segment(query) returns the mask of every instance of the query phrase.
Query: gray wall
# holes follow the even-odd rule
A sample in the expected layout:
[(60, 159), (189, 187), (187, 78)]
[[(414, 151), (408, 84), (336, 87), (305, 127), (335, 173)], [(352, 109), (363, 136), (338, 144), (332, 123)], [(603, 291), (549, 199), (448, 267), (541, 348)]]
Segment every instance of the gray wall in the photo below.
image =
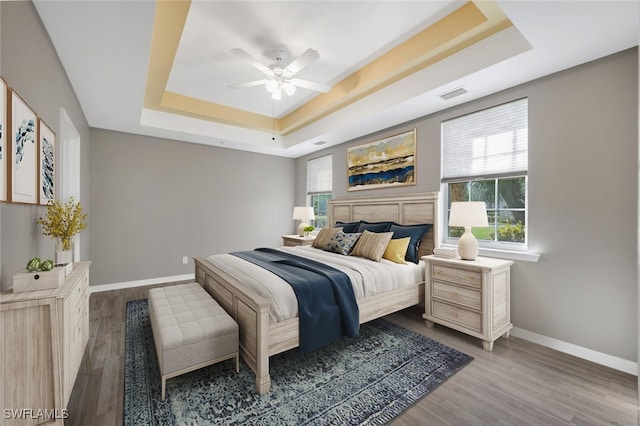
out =
[[(65, 108), (81, 137), (81, 201), (86, 212), (91, 216), (89, 201), (89, 128), (73, 89), (34, 7), (31, 2), (0, 2), (0, 74), (5, 80), (51, 128), (56, 134), (60, 135), (60, 109)], [(47, 208), (33, 206), (2, 203), (0, 207), (0, 250), (2, 254), (0, 270), (0, 288), (11, 287), (13, 274), (23, 270), (29, 258), (35, 256), (54, 258), (54, 243), (47, 237), (42, 236), (40, 227), (36, 225), (37, 218), (45, 214)], [(81, 233), (81, 259), (89, 259), (88, 231)], [(60, 182), (58, 169), (56, 178), (57, 184)], [(58, 156), (61, 148), (58, 144), (57, 152)]]
[[(297, 159), (296, 174), (298, 182), (305, 182), (306, 160), (329, 153), (333, 154), (334, 197), (369, 196), (405, 192), (436, 191), (440, 189), (440, 123), (444, 120), (525, 96), (529, 98), (529, 208), (528, 221), (530, 250), (542, 254), (539, 263), (518, 261), (513, 265), (511, 304), (513, 326), (635, 362), (637, 349), (637, 278), (636, 257), (637, 247), (638, 69), (637, 48), (580, 66), (371, 135)], [(347, 193), (346, 148), (415, 127), (418, 135), (417, 166), (417, 185), (400, 189), (385, 189)], [(296, 187), (296, 201), (301, 204), (305, 198), (305, 184)]]
[[(281, 234), (294, 232), (294, 222), (291, 218), (294, 198), (294, 160), (290, 159), (97, 129), (91, 129), (91, 193), (92, 215), (91, 225), (92, 285), (189, 274), (194, 272), (192, 257), (282, 244)], [(189, 256), (189, 265), (182, 265), (182, 256)]]

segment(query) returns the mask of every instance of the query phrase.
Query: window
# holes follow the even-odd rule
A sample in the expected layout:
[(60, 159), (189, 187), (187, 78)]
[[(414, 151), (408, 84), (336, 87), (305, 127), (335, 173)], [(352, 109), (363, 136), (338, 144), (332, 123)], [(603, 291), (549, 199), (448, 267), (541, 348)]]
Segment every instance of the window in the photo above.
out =
[(327, 225), (328, 215), (327, 203), (332, 197), (332, 155), (328, 155), (307, 161), (307, 201), (308, 205), (313, 207), (315, 214), (315, 219), (313, 224), (317, 229)]
[[(455, 201), (485, 201), (490, 226), (484, 228), (473, 228), (473, 233), (480, 242), (481, 247), (526, 248), (528, 141), (528, 99), (521, 99), (512, 102), (446, 121), (442, 123), (443, 176), (442, 181), (447, 197), (447, 209), (445, 217), (448, 220), (451, 203)], [(463, 233), (465, 229), (446, 226), (445, 242), (453, 243)]]

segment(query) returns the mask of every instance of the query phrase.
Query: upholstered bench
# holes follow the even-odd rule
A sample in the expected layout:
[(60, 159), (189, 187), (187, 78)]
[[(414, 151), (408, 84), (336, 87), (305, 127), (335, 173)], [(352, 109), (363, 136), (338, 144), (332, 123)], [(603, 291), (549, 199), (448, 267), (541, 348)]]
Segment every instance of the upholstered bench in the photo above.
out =
[(167, 379), (228, 359), (235, 358), (236, 373), (239, 371), (239, 336), (238, 325), (214, 299), (196, 282), (151, 289), (149, 293), (149, 311), (162, 382), (162, 399), (164, 400)]

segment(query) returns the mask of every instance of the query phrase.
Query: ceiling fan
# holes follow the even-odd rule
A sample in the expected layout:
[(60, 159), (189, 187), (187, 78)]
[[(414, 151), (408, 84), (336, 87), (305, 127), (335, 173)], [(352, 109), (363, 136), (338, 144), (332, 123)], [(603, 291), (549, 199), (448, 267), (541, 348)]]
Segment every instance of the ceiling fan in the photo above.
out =
[(289, 63), (286, 67), (283, 66), (284, 54), (284, 49), (277, 49), (272, 52), (276, 62), (268, 66), (264, 65), (243, 50), (235, 47), (231, 52), (247, 62), (265, 74), (268, 78), (227, 86), (230, 88), (241, 88), (252, 87), (260, 85), (265, 85), (267, 90), (271, 93), (272, 99), (277, 100), (281, 100), (283, 91), (289, 96), (293, 95), (298, 87), (326, 93), (330, 91), (331, 87), (330, 85), (309, 81), (292, 77), (319, 57), (318, 52), (312, 49), (308, 49), (301, 55)]

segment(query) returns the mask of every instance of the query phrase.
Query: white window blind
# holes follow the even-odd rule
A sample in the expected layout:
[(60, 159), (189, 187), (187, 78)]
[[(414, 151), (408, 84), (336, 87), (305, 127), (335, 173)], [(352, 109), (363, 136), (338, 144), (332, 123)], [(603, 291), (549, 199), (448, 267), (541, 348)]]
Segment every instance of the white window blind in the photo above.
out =
[(491, 178), (527, 174), (528, 164), (528, 100), (525, 98), (442, 122), (442, 176), (442, 181), (447, 182), (477, 178)]
[(307, 161), (307, 193), (310, 195), (318, 193), (332, 192), (332, 155), (328, 155)]

